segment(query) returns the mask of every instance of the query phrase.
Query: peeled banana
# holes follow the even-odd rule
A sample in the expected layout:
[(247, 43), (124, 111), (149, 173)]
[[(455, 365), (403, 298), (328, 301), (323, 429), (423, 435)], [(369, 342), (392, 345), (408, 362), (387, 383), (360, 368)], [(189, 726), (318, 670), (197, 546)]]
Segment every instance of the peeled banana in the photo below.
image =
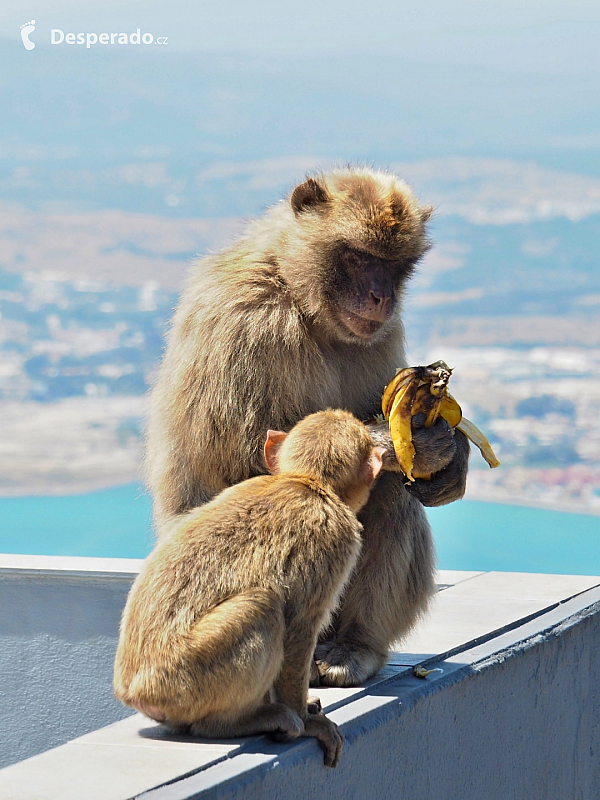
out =
[(460, 405), (446, 390), (452, 371), (442, 360), (426, 366), (417, 366), (399, 370), (384, 390), (382, 401), (382, 410), (384, 418), (389, 422), (390, 431), (397, 459), (408, 480), (413, 481), (417, 478), (431, 478), (431, 475), (413, 473), (413, 464), (415, 452), (412, 440), (411, 417), (422, 412), (426, 415), (425, 426), (430, 428), (440, 415), (453, 427), (463, 432), (479, 449), (491, 468), (498, 467), (500, 463), (486, 437), (474, 424), (462, 416)]

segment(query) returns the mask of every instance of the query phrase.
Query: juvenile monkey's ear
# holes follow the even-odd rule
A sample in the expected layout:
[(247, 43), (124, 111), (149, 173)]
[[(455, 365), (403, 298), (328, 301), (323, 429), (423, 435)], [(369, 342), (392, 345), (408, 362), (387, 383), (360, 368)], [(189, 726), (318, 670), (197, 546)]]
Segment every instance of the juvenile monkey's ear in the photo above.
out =
[(369, 458), (365, 460), (362, 470), (362, 475), (365, 485), (371, 486), (381, 471), (383, 466), (383, 460), (388, 451), (385, 447), (379, 445), (372, 448)]
[(264, 447), (264, 456), (267, 467), (271, 473), (276, 474), (279, 470), (279, 451), (282, 444), (288, 435), (281, 431), (276, 431), (268, 429), (267, 436)]
[(292, 194), (290, 202), (293, 210), (296, 215), (308, 209), (316, 206), (327, 201), (329, 196), (324, 185), (314, 178), (308, 178), (305, 182), (296, 187)]

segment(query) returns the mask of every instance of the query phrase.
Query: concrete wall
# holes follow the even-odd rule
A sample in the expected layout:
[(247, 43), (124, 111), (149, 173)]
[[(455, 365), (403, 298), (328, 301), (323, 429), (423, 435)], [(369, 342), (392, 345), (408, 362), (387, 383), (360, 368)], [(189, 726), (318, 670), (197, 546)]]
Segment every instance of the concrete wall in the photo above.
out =
[(61, 744), (68, 740), (123, 718), (131, 713), (113, 699), (111, 691), (112, 671), (120, 617), (129, 588), (141, 562), (137, 560), (7, 556), (0, 556), (0, 768)]
[[(134, 796), (148, 800), (304, 800), (308, 798), (370, 800), (600, 800), (600, 579), (593, 576), (552, 576), (499, 573), (446, 573), (430, 615), (408, 641), (409, 652), (393, 652), (388, 665), (365, 686), (352, 689), (317, 688), (327, 715), (340, 725), (347, 741), (337, 770), (324, 768), (322, 753), (314, 740), (301, 739), (289, 744), (275, 743), (264, 737), (204, 741), (174, 733), (137, 715), (0, 771), (1, 800), (128, 800)], [(119, 618), (129, 586), (140, 562), (19, 557), (0, 557), (0, 752), (6, 765), (124, 717), (128, 713), (112, 700), (110, 685)], [(424, 662), (444, 670), (421, 681), (413, 676), (411, 665)]]
[(337, 770), (319, 769), (317, 746), (307, 744), (270, 757), (264, 745), (204, 770), (198, 774), (139, 795), (145, 800), (305, 800), (312, 797), (321, 800), (542, 800), (599, 800), (600, 788), (600, 604), (596, 590), (596, 604), (567, 618), (472, 664), (474, 649), (441, 663), (445, 674), (426, 685), (410, 675), (388, 680), (364, 697), (327, 714), (341, 726), (346, 738), (345, 750)]

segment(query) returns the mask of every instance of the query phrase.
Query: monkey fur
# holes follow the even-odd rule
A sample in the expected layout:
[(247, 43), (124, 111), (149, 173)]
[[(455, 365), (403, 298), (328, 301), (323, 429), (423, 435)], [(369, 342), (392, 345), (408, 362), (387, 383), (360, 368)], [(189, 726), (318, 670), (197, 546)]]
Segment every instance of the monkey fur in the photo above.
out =
[(176, 520), (168, 536), (162, 537), (133, 585), (123, 615), (115, 665), (114, 692), (120, 700), (156, 720), (197, 735), (217, 737), (269, 733), (286, 740), (314, 735), (325, 749), (325, 764), (336, 766), (343, 740), (336, 726), (321, 713), (311, 713), (307, 705), (310, 667), (319, 631), (326, 625), (359, 554), (362, 528), (355, 515), (368, 499), (370, 487), (381, 469), (384, 447), (374, 446), (367, 428), (346, 411), (323, 411), (303, 419), (289, 434), (269, 430), (264, 460), (275, 474), (255, 477), (234, 485)]
[[(220, 490), (263, 472), (262, 438), (267, 427), (286, 431), (306, 415), (327, 408), (343, 408), (365, 421), (379, 413), (382, 391), (399, 367), (406, 366), (402, 306), (406, 284), (427, 247), (426, 223), (433, 209), (420, 206), (408, 186), (393, 175), (367, 169), (349, 168), (311, 177), (257, 220), (228, 248), (198, 261), (176, 311), (163, 362), (151, 398), (146, 467), (158, 537), (164, 535), (178, 516), (210, 500)], [(373, 427), (373, 437), (389, 450), (385, 469), (360, 517), (364, 529), (362, 554), (336, 614), (317, 651), (322, 684), (355, 686), (384, 665), (390, 644), (408, 632), (425, 610), (434, 590), (434, 554), (431, 534), (423, 506), (448, 504), (464, 494), (469, 448), (466, 438), (440, 418), (430, 429), (414, 421), (415, 464), (421, 473), (435, 473), (432, 479), (407, 484), (394, 457), (387, 424)]]

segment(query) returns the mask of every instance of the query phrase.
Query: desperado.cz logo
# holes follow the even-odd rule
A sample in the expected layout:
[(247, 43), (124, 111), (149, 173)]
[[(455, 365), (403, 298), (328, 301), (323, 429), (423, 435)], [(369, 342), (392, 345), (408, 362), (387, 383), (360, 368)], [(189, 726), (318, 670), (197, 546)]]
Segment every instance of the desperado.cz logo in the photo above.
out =
[[(50, 33), (50, 44), (55, 45), (65, 44), (70, 45), (85, 45), (88, 49), (95, 45), (148, 45), (152, 44), (167, 45), (168, 37), (161, 36), (156, 38), (150, 33), (142, 33), (139, 27), (134, 33), (127, 34), (123, 32), (113, 33), (66, 33), (59, 29), (52, 29)], [(31, 50), (35, 48), (35, 43), (29, 40), (29, 36), (35, 29), (35, 20), (31, 20), (20, 27), (21, 38), (26, 49)]]
[(59, 29), (51, 29), (51, 44), (55, 45), (64, 43), (68, 45), (81, 45), (85, 44), (87, 48), (97, 44), (104, 45), (126, 45), (130, 44), (137, 45), (142, 44), (149, 45), (155, 42), (157, 44), (167, 44), (169, 37), (159, 37), (155, 39), (152, 33), (147, 33), (141, 34), (140, 27), (135, 32), (130, 34), (122, 33), (103, 33), (99, 34), (93, 33), (65, 33)]

